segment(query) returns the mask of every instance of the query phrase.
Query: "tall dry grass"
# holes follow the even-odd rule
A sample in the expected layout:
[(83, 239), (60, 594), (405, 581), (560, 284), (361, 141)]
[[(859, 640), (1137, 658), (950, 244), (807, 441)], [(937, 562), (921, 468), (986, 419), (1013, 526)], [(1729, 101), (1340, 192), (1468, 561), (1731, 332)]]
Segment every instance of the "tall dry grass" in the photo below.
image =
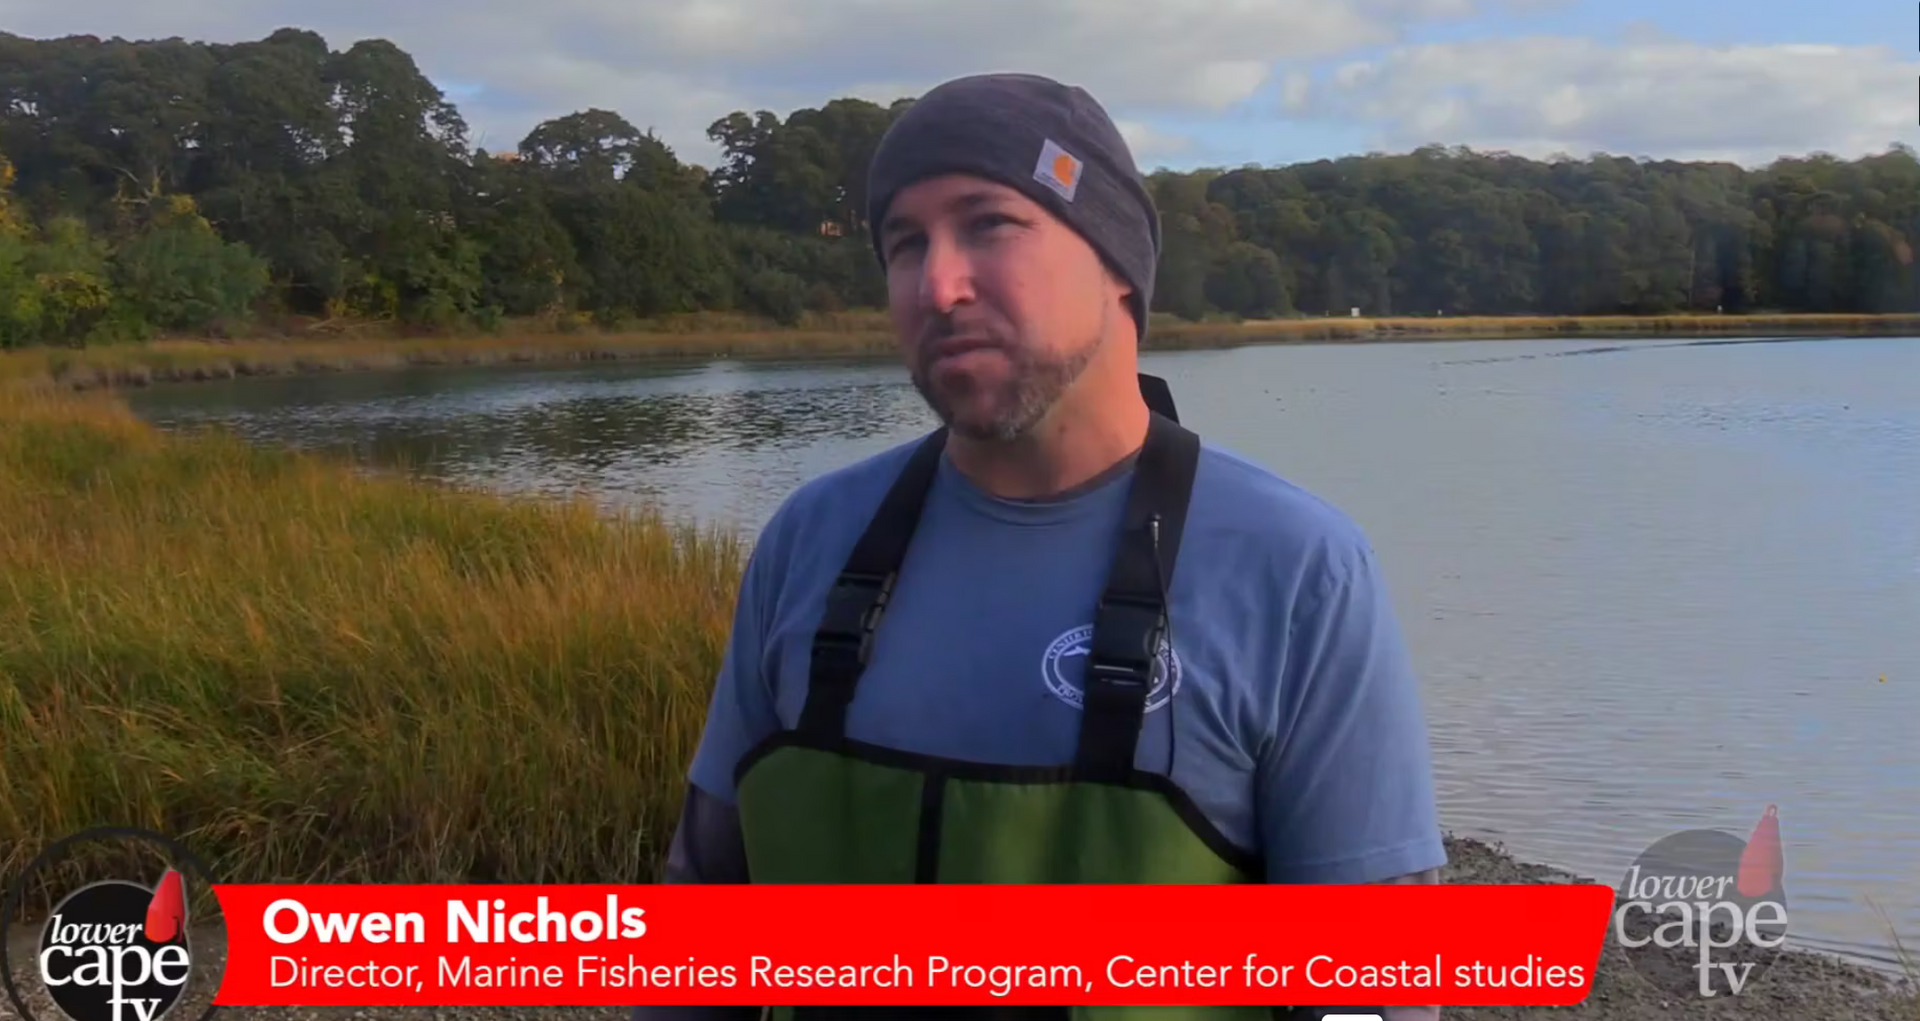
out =
[[(435, 362), (646, 356), (880, 353), (891, 349), (883, 317), (852, 312), (799, 330), (745, 331), (709, 316), (647, 334), (163, 343), (0, 354), (0, 792), (0, 874), (15, 872), (50, 840), (96, 823), (139, 825), (186, 837), (230, 880), (649, 880), (664, 848), (726, 631), (743, 551), (733, 536), (685, 531), (648, 516), (612, 519), (581, 503), (524, 502), (363, 473), (314, 457), (256, 448), (222, 435), (161, 436), (107, 395), (72, 392), (102, 383)], [(1156, 326), (1154, 347), (1422, 336), (1793, 330), (1864, 332), (1920, 329), (1895, 317), (1704, 317), (1690, 320), (1514, 319), (1309, 320)]]
[(187, 839), (226, 881), (650, 881), (667, 839), (727, 630), (743, 549), (731, 536), (678, 529), (654, 517), (611, 518), (582, 503), (525, 502), (357, 473), (345, 466), (214, 435), (162, 436), (108, 397), (0, 386), (0, 791), (0, 874), (16, 874), (47, 842), (93, 824), (140, 825)]
[(1920, 1021), (1920, 956), (1907, 948), (1897, 926), (1885, 908), (1873, 899), (1869, 897), (1869, 905), (1882, 920), (1882, 924), (1886, 928), (1902, 978), (1900, 992), (1909, 1002), (1911, 1016)]
[[(749, 316), (703, 313), (663, 318), (630, 332), (528, 330), (476, 336), (404, 337), (375, 333), (241, 340), (173, 340), (83, 348), (34, 348), (0, 354), (0, 377), (45, 379), (69, 389), (146, 385), (155, 382), (434, 365), (473, 365), (678, 357), (825, 357), (890, 355), (896, 347), (886, 315), (876, 311), (811, 314), (795, 327), (781, 327)], [(1259, 344), (1553, 337), (1692, 337), (1725, 335), (1920, 334), (1920, 315), (1876, 315), (1484, 316), (1376, 318), (1295, 318), (1266, 320), (1189, 322), (1156, 313), (1145, 347), (1157, 351)]]
[(1835, 314), (1764, 314), (1742, 315), (1700, 314), (1645, 316), (1492, 316), (1326, 317), (1191, 323), (1156, 315), (1147, 346), (1163, 349), (1281, 343), (1560, 338), (1575, 337), (1645, 339), (1741, 336), (1815, 336), (1920, 335), (1920, 314)]
[(682, 357), (816, 357), (882, 354), (892, 350), (891, 335), (883, 330), (844, 326), (759, 331), (510, 334), (448, 337), (332, 337), (295, 339), (195, 340), (180, 339), (78, 348), (31, 347), (0, 354), (0, 378), (45, 379), (71, 390), (246, 376), (438, 366)]

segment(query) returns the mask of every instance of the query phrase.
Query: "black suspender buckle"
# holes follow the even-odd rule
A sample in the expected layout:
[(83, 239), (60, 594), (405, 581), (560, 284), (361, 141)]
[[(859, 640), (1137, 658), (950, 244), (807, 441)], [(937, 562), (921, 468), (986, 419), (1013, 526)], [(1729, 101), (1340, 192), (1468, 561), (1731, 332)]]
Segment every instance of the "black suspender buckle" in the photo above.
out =
[(882, 615), (886, 610), (915, 531), (927, 491), (937, 475), (946, 437), (946, 429), (936, 430), (916, 447), (847, 557), (842, 570), (826, 595), (820, 623), (813, 637), (807, 694), (797, 729), (819, 741), (832, 742), (844, 739), (845, 717), (870, 656)]
[(879, 576), (848, 571), (841, 574), (826, 596), (824, 613), (811, 648), (811, 680), (799, 728), (824, 737), (837, 737), (843, 732), (845, 708), (852, 700), (861, 675), (869, 659), (879, 619), (889, 600), (896, 576)]
[(1088, 659), (1089, 682), (1096, 677), (1114, 683), (1138, 684), (1144, 689), (1151, 686), (1153, 668), (1165, 628), (1164, 607), (1158, 598), (1140, 598), (1108, 592), (1101, 599), (1096, 612)]
[(867, 664), (879, 620), (889, 600), (895, 579), (892, 574), (883, 577), (852, 572), (843, 572), (828, 593), (821, 623), (816, 635), (816, 649), (831, 648), (851, 658), (849, 663), (856, 671)]
[(1095, 778), (1121, 779), (1132, 769), (1139, 730), (1154, 683), (1154, 669), (1165, 628), (1164, 607), (1158, 599), (1141, 599), (1111, 592), (1102, 597), (1096, 613), (1084, 678), (1082, 733), (1077, 764)]

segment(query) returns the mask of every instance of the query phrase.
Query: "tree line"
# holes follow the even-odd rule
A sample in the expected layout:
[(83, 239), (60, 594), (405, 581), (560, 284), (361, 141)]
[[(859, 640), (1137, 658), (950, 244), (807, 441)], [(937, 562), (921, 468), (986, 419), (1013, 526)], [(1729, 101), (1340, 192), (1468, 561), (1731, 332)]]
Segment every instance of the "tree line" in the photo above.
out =
[[(240, 44), (74, 37), (41, 40), (0, 33), (0, 346), (97, 341), (234, 328), (265, 316), (389, 322), (416, 329), (487, 329), (513, 317), (612, 327), (674, 312), (730, 309), (794, 323), (805, 313), (884, 305), (885, 284), (864, 232), (864, 174), (876, 142), (911, 98), (884, 105), (848, 97), (788, 113), (732, 111), (708, 128), (722, 155), (715, 167), (693, 166), (614, 111), (591, 108), (537, 124), (511, 152), (476, 147), (460, 111), (399, 46), (375, 38), (335, 51), (316, 32), (289, 28)], [(1913, 245), (1920, 232), (1920, 163), (1909, 147), (1862, 158), (1790, 157), (1755, 170), (1728, 163), (1639, 160), (1609, 155), (1545, 160), (1438, 146), (1293, 164), (1150, 174), (1166, 237), (1154, 309), (1186, 318), (1321, 315), (1655, 314), (1682, 311), (1920, 311)]]

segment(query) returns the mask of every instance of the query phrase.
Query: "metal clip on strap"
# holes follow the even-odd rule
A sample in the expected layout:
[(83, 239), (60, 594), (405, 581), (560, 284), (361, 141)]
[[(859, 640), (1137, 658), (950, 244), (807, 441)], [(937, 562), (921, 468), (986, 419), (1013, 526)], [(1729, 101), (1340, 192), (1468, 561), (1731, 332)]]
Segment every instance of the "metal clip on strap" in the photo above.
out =
[(837, 739), (844, 733), (844, 709), (851, 702), (861, 674), (870, 657), (877, 624), (891, 594), (896, 575), (890, 574), (883, 577), (844, 571), (828, 592), (822, 620), (812, 647), (812, 677), (799, 728)]
[(1116, 557), (1097, 607), (1084, 678), (1083, 712), (1076, 766), (1080, 774), (1096, 780), (1122, 783), (1131, 776), (1162, 645), (1169, 630), (1166, 601), (1201, 447), (1197, 436), (1161, 414), (1153, 416), (1128, 495)]
[(1157, 599), (1136, 599), (1110, 591), (1099, 603), (1084, 678), (1082, 738), (1078, 756), (1081, 768), (1096, 779), (1123, 780), (1132, 770), (1142, 720), (1153, 685), (1153, 672), (1164, 628), (1164, 610)]

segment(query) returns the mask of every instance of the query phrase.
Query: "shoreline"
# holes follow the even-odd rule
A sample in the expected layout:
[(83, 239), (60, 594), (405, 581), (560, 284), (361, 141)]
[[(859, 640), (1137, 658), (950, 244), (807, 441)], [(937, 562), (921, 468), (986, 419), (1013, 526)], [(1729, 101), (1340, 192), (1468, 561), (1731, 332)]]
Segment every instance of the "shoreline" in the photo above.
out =
[[(1531, 1019), (1571, 1017), (1596, 1021), (1659, 1021), (1670, 1018), (1737, 1018), (1746, 1021), (1821, 1021), (1844, 1018), (1854, 1021), (1920, 1021), (1920, 976), (1892, 973), (1822, 950), (1783, 948), (1752, 988), (1734, 1000), (1677, 999), (1646, 982), (1630, 966), (1619, 943), (1605, 938), (1591, 991), (1584, 1003), (1570, 1007), (1443, 1007), (1442, 1019), (1460, 1018), (1472, 1021), (1527, 1021)], [(1450, 861), (1443, 874), (1444, 881), (1456, 884), (1506, 884), (1600, 882), (1552, 865), (1521, 861), (1495, 842), (1456, 836), (1449, 832), (1446, 841)], [(1671, 971), (1684, 971), (1692, 967), (1692, 957), (1686, 951), (1673, 951), (1663, 962)]]
[[(820, 360), (892, 356), (897, 348), (884, 312), (857, 312), (817, 316), (792, 328), (734, 316), (694, 314), (623, 332), (564, 332), (540, 328), (442, 337), (341, 333), (217, 340), (176, 338), (79, 348), (29, 347), (0, 353), (0, 379), (44, 380), (63, 390), (93, 390), (243, 378), (427, 368), (701, 359)], [(1328, 318), (1209, 323), (1155, 319), (1142, 351), (1222, 350), (1245, 346), (1563, 339), (1640, 341), (1834, 339), (1920, 335), (1920, 315), (1799, 314), (1795, 315), (1571, 316)]]
[[(1784, 949), (1748, 991), (1733, 1000), (1677, 999), (1646, 982), (1628, 966), (1617, 943), (1604, 940), (1590, 994), (1581, 1004), (1565, 1007), (1442, 1007), (1441, 1018), (1468, 1021), (1535, 1021), (1548, 1018), (1576, 1018), (1594, 1021), (1665, 1021), (1669, 1019), (1741, 1019), (1745, 1021), (1913, 1021), (1920, 1018), (1920, 989), (1823, 951)], [(264, 1021), (326, 1021), (331, 1018), (364, 1021), (477, 1021), (544, 1018), (556, 1021), (628, 1021), (629, 1010), (616, 1007), (421, 1007), (387, 1008), (223, 1007), (222, 1014)], [(1456, 884), (1538, 884), (1594, 881), (1553, 866), (1518, 860), (1497, 844), (1449, 833), (1446, 839), (1450, 859), (1444, 881)], [(55, 1021), (58, 1017), (40, 984), (29, 979), (20, 985), (36, 1021)], [(22, 962), (35, 932), (27, 925), (9, 929), (10, 958)], [(207, 1001), (207, 990), (198, 987), (174, 1009), (182, 1017), (198, 1014)], [(0, 998), (0, 1021), (19, 1021), (10, 1003)], [(1673, 967), (1685, 969), (1692, 959), (1683, 951), (1672, 955)]]
[[(506, 557), (530, 557), (545, 563), (557, 553), (571, 552), (579, 559), (566, 561), (571, 570), (609, 570), (602, 543), (609, 533), (599, 521), (562, 519), (519, 522), (517, 518), (494, 517), (490, 511), (485, 517), (468, 518), (448, 516), (448, 509), (457, 505), (453, 498), (437, 495), (437, 491), (419, 490), (419, 500), (432, 502), (414, 502), (412, 498), (402, 499), (403, 489), (396, 488), (390, 502), (368, 502), (363, 500), (349, 504), (329, 502), (329, 498), (337, 498), (344, 489), (358, 494), (360, 486), (339, 487), (332, 471), (315, 471), (311, 475), (287, 473), (285, 469), (272, 467), (283, 463), (279, 457), (260, 458), (248, 453), (245, 459), (228, 461), (227, 457), (239, 458), (241, 451), (237, 448), (191, 446), (192, 457), (177, 461), (167, 471), (180, 474), (139, 475), (149, 463), (146, 456), (150, 450), (167, 449), (181, 450), (170, 441), (163, 441), (149, 429), (120, 418), (94, 418), (80, 412), (78, 406), (92, 402), (75, 399), (74, 424), (87, 427), (73, 434), (77, 438), (104, 429), (102, 435), (113, 438), (112, 448), (129, 456), (123, 456), (97, 446), (92, 438), (80, 445), (48, 444), (46, 440), (59, 439), (61, 434), (46, 429), (47, 420), (34, 425), (42, 439), (20, 453), (32, 455), (33, 460), (21, 462), (36, 472), (31, 477), (50, 484), (60, 482), (59, 486), (36, 492), (42, 497), (52, 497), (57, 491), (67, 493), (46, 517), (45, 525), (63, 535), (83, 526), (75, 522), (87, 520), (84, 515), (105, 511), (102, 504), (117, 493), (125, 495), (128, 502), (123, 511), (129, 514), (144, 513), (140, 508), (150, 508), (150, 501), (136, 499), (131, 495), (142, 490), (142, 486), (155, 482), (200, 484), (205, 481), (200, 473), (216, 469), (213, 479), (220, 484), (206, 490), (204, 495), (215, 501), (205, 505), (210, 514), (214, 509), (237, 517), (211, 519), (219, 527), (220, 541), (206, 543), (207, 548), (198, 552), (192, 548), (202, 522), (196, 518), (189, 529), (179, 513), (169, 513), (158, 518), (129, 517), (125, 523), (159, 527), (159, 532), (140, 531), (141, 540), (121, 546), (108, 541), (102, 545), (76, 547), (68, 552), (86, 550), (90, 556), (99, 558), (99, 566), (131, 569), (135, 567), (150, 571), (152, 577), (136, 573), (128, 576), (138, 581), (145, 579), (163, 587), (145, 592), (149, 594), (179, 591), (177, 579), (171, 571), (176, 556), (180, 565), (196, 570), (217, 566), (238, 572), (231, 576), (220, 574), (205, 575), (202, 580), (210, 578), (226, 584), (238, 579), (258, 578), (264, 576), (260, 571), (248, 569), (256, 562), (244, 559), (248, 553), (273, 542), (298, 540), (310, 544), (320, 533), (308, 527), (312, 522), (338, 520), (343, 509), (355, 511), (354, 520), (403, 522), (402, 536), (426, 541), (414, 546), (415, 551), (424, 551), (436, 544), (452, 550), (476, 549), (481, 539), (502, 543), (498, 548)], [(1674, 1017), (1730, 1017), (1753, 1018), (1757, 1021), (1795, 1021), (1834, 1017), (1860, 1018), (1866, 1021), (1920, 1021), (1920, 990), (1902, 988), (1882, 971), (1826, 951), (1797, 949), (1784, 952), (1752, 990), (1737, 1001), (1672, 1001), (1643, 981), (1627, 967), (1617, 948), (1609, 945), (1602, 953), (1600, 967), (1593, 991), (1587, 1002), (1573, 1008), (1447, 1008), (1442, 1017), (1507, 1021), (1511, 1019), (1556, 1016), (1569, 1014), (1608, 1021), (1654, 1021)], [(503, 619), (487, 616), (488, 608), (512, 609), (511, 618), (524, 627), (529, 613), (553, 612), (537, 619), (556, 624), (550, 635), (543, 631), (528, 632), (537, 640), (572, 639), (575, 633), (570, 630), (585, 613), (608, 612), (609, 599), (590, 600), (579, 604), (554, 602), (550, 605), (538, 599), (524, 598), (530, 591), (551, 596), (545, 589), (519, 589), (520, 580), (511, 576), (500, 576), (504, 581), (490, 574), (473, 574), (473, 564), (450, 562), (446, 567), (459, 569), (448, 575), (449, 582), (457, 578), (459, 585), (444, 590), (433, 588), (408, 591), (401, 602), (408, 608), (404, 624), (410, 631), (421, 627), (419, 616), (422, 612), (443, 614), (430, 629), (435, 634), (445, 634), (462, 640), (455, 645), (473, 641), (493, 650), (486, 642), (504, 640), (496, 625)], [(1521, 861), (1497, 844), (1474, 838), (1459, 837), (1449, 834), (1447, 844), (1451, 860), (1445, 878), (1451, 883), (1517, 883), (1591, 881), (1551, 866)], [(195, 590), (217, 597), (211, 602), (193, 606), (174, 607), (166, 600), (155, 598), (139, 599), (139, 592), (125, 594), (124, 605), (140, 611), (128, 621), (145, 626), (149, 615), (172, 609), (189, 612), (196, 626), (207, 625), (209, 611), (215, 611), (215, 617), (231, 608), (236, 615), (225, 624), (207, 629), (211, 633), (226, 636), (236, 642), (247, 638), (249, 628), (264, 625), (274, 628), (304, 620), (304, 616), (282, 620), (270, 614), (274, 606), (298, 601), (248, 602), (251, 593), (245, 588), (202, 587)], [(657, 552), (640, 540), (634, 540), (630, 549), (626, 547), (627, 559), (611, 558), (625, 565), (624, 572), (614, 571), (605, 575), (569, 575), (571, 589), (581, 589), (583, 577), (588, 588), (603, 581), (611, 583), (604, 590), (593, 589), (603, 595), (623, 594), (634, 601), (633, 613), (641, 614), (663, 605), (676, 607), (679, 613), (690, 605), (699, 611), (702, 599), (714, 600), (718, 590), (699, 584), (663, 593), (661, 598), (647, 598), (631, 583), (640, 580), (651, 580), (657, 576)], [(382, 635), (376, 628), (392, 622), (381, 616), (388, 608), (384, 602), (351, 598), (330, 606), (328, 620), (338, 619), (341, 629), (338, 635), (315, 635), (303, 630), (297, 632), (316, 645), (285, 646), (292, 653), (314, 652), (325, 657), (344, 657), (341, 661), (362, 662), (364, 657), (363, 634)], [(532, 823), (534, 829), (579, 805), (600, 803), (606, 797), (606, 791), (596, 789), (585, 794), (565, 789), (567, 773), (555, 771), (526, 789), (502, 792), (496, 787), (489, 789), (491, 795), (505, 798), (505, 806), (520, 814), (521, 821)], [(462, 662), (449, 665), (438, 660), (395, 658), (388, 674), (374, 673), (371, 678), (432, 679), (434, 684), (421, 686), (420, 692), (441, 691), (441, 680), (449, 677), (489, 684), (498, 682), (508, 691), (518, 690), (510, 682), (524, 675), (503, 659), (499, 669), (491, 674), (483, 668), (491, 669), (492, 659), (482, 655), (473, 663)], [(397, 578), (418, 580), (420, 573), (409, 568), (404, 572), (380, 559), (363, 557), (352, 561), (371, 573), (298, 575), (289, 571), (286, 577), (305, 586), (298, 591), (344, 593), (387, 592), (384, 588), (368, 587), (375, 582), (385, 585)], [(410, 1010), (371, 1010), (352, 1008), (339, 1008), (327, 1010), (282, 1009), (247, 1012), (292, 1021), (309, 1018), (344, 1017), (380, 1018), (384, 1021), (423, 1021), (427, 1018), (446, 1019), (505, 1017), (503, 1009), (473, 1010), (448, 1009)], [(123, 727), (105, 727), (91, 717), (74, 716), (68, 723), (93, 729), (73, 731), (74, 739), (66, 744), (74, 760), (65, 764), (70, 778), (82, 776), (81, 737), (98, 738), (96, 745), (101, 748), (122, 748), (130, 733)], [(367, 810), (367, 814), (341, 819), (344, 827), (339, 838), (350, 848), (358, 835), (377, 831), (366, 829), (398, 813), (404, 815), (409, 803), (403, 798), (396, 798), (389, 803)], [(708, 653), (697, 649), (686, 653), (686, 660), (663, 661), (650, 669), (656, 670), (663, 686), (678, 683), (683, 674), (687, 677), (705, 676), (709, 665), (702, 657)], [(671, 799), (667, 788), (636, 788), (638, 794), (657, 798), (658, 802), (646, 813), (632, 812), (615, 824), (623, 826), (638, 823), (637, 829), (643, 831), (660, 820), (670, 818)], [(650, 766), (677, 761), (684, 751), (671, 740), (649, 741), (647, 748), (626, 750), (629, 756), (648, 756), (641, 760)], [(139, 640), (166, 633), (164, 628), (152, 632), (116, 630), (90, 618), (88, 634), (99, 634), (128, 641), (130, 647), (141, 647)], [(122, 796), (122, 791), (90, 788), (94, 800), (84, 803), (83, 812), (104, 809), (110, 816), (123, 814), (127, 807), (120, 802), (98, 800), (110, 794), (116, 799)], [(492, 747), (482, 741), (473, 749), (473, 761), (460, 760), (456, 764), (470, 765), (476, 771), (472, 776), (483, 780), (491, 776), (486, 770), (493, 761)], [(624, 1021), (625, 1013), (617, 1010), (596, 1012), (572, 1008), (549, 1008), (525, 1012), (525, 1016), (552, 1016), (555, 1009), (562, 1010), (565, 1017), (603, 1016), (612, 1021)], [(77, 484), (76, 480), (91, 472), (98, 472), (97, 478), (109, 483), (98, 498), (82, 499), (79, 489), (67, 492), (64, 487)], [(252, 493), (251, 488), (224, 488), (241, 480), (249, 484), (281, 486), (270, 491), (277, 498), (255, 507), (242, 498)], [(525, 536), (543, 535), (557, 523), (578, 532), (566, 532), (566, 541), (543, 546), (526, 540)], [(138, 732), (145, 737), (171, 737), (164, 720), (135, 721), (129, 718), (128, 724), (139, 723)], [(476, 715), (463, 724), (456, 720), (457, 728), (445, 733), (467, 733), (482, 738), (487, 737), (484, 724), (474, 728), (486, 716)], [(475, 849), (485, 851), (490, 844), (497, 847), (502, 833), (470, 832), (469, 841)], [(226, 651), (247, 662), (262, 649), (280, 647), (263, 639), (258, 648), (250, 652), (247, 646), (235, 644)], [(604, 619), (631, 628), (637, 621), (636, 633), (647, 633), (649, 617), (638, 616), (630, 618), (615, 615)], [(528, 657), (524, 663), (546, 663), (544, 647), (524, 647), (524, 640), (516, 645), (516, 650)], [(57, 577), (70, 558), (55, 558), (48, 552), (45, 577)], [(726, 607), (717, 601), (704, 611), (714, 628), (720, 627)], [(315, 502), (296, 506), (318, 513), (303, 515), (286, 513), (289, 505), (284, 498), (292, 497)], [(669, 724), (673, 721), (670, 705), (655, 706), (650, 702), (639, 707), (663, 713), (657, 719)], [(339, 548), (363, 553), (368, 532), (348, 537), (361, 545), (347, 545)], [(606, 704), (630, 717), (633, 704), (609, 698)], [(305, 565), (335, 565), (336, 561), (321, 557), (311, 557), (293, 561)], [(608, 662), (625, 661), (629, 651), (623, 647), (611, 649)], [(205, 675), (209, 691), (226, 691), (212, 683), (223, 676), (215, 670)], [(606, 862), (595, 863), (588, 861), (584, 863), (584, 875), (608, 868)], [(474, 502), (475, 508), (503, 506), (508, 502), (481, 499)], [(311, 791), (296, 783), (287, 790), (302, 798), (311, 796)], [(505, 525), (525, 524), (530, 530), (524, 536), (508, 530)], [(36, 577), (33, 564), (22, 562), (22, 578)], [(263, 844), (276, 842), (268, 829), (257, 834)], [(191, 718), (204, 722), (217, 719), (217, 713), (207, 712)], [(401, 648), (397, 643), (387, 641), (375, 643), (378, 648), (393, 650)], [(109, 540), (119, 533), (103, 531), (98, 533), (80, 532), (73, 534), (93, 534)], [(666, 732), (648, 724), (639, 728), (644, 732), (657, 735)], [(500, 863), (503, 868), (524, 869), (525, 862)], [(204, 809), (205, 803), (189, 801), (185, 807), (196, 811)], [(12, 1017), (11, 1010), (0, 1004), (0, 1018)], [(36, 1012), (36, 1021), (55, 1021), (52, 1016)], [(241, 745), (235, 749), (245, 755), (254, 752), (251, 746)], [(570, 769), (578, 771), (582, 764), (571, 762), (561, 763)], [(286, 463), (313, 463), (308, 458), (293, 458)], [(297, 665), (291, 658), (277, 664), (283, 667)], [(519, 836), (539, 838), (540, 834), (529, 831)], [(543, 717), (533, 717), (533, 723), (552, 722)], [(392, 748), (392, 742), (382, 742), (377, 747), (383, 749)], [(0, 366), (0, 382), (4, 382), (7, 373)], [(120, 520), (109, 516), (102, 521), (111, 524)], [(182, 507), (201, 507), (199, 503), (186, 502)], [(38, 520), (29, 515), (15, 519), (22, 521)], [(567, 794), (577, 795), (570, 806)], [(540, 524), (541, 532), (532, 531), (534, 524)], [(374, 775), (382, 777), (389, 775), (376, 770)], [(67, 405), (67, 400), (55, 400), (56, 404)], [(404, 487), (404, 493), (416, 492), (410, 487)], [(389, 689), (380, 687), (383, 699)], [(461, 630), (464, 625), (471, 625), (474, 630)], [(1676, 959), (1676, 966), (1684, 966), (1684, 961)], [(391, 775), (413, 775), (394, 771)], [(289, 764), (277, 763), (276, 770)], [(281, 631), (270, 632), (277, 638)], [(229, 598), (238, 601), (229, 606)], [(383, 542), (390, 538), (381, 533)], [(390, 565), (395, 572), (385, 572)], [(23, 420), (32, 422), (30, 414)], [(551, 785), (557, 780), (561, 788)], [(281, 559), (272, 563), (288, 563)], [(169, 803), (169, 811), (177, 807)], [(61, 747), (49, 744), (47, 748)]]

